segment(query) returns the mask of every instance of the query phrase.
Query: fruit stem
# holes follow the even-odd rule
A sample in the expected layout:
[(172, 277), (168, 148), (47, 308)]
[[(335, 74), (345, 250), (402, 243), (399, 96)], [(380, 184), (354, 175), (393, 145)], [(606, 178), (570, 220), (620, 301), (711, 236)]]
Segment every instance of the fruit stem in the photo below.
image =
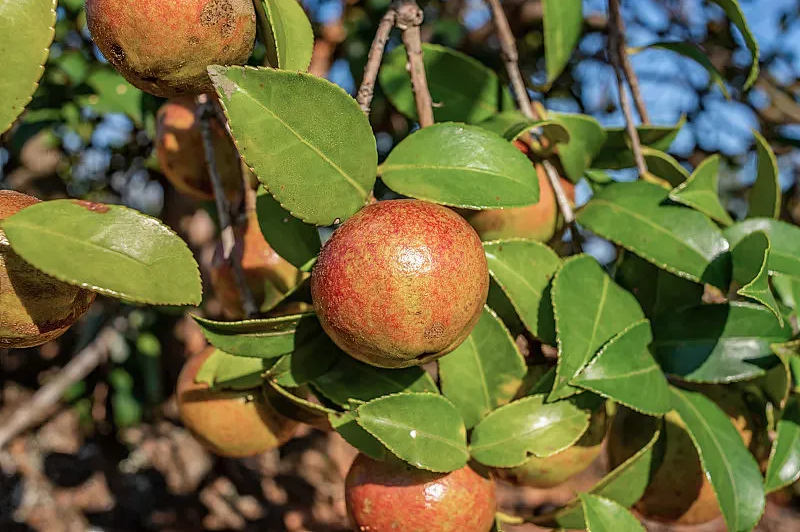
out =
[(374, 94), (374, 89), (376, 80), (380, 69), (383, 53), (391, 31), (395, 24), (397, 14), (394, 1), (381, 20), (370, 48), (362, 82), (357, 94), (357, 100), (363, 112), (369, 117), (371, 104)]
[(397, 14), (395, 24), (402, 32), (402, 39), (406, 49), (408, 58), (408, 68), (410, 75), (412, 87), (414, 93), (420, 127), (423, 128), (434, 124), (433, 107), (432, 99), (429, 91), (424, 64), (420, 28), (424, 18), (423, 12), (415, 0), (402, 0), (396, 10)]
[(609, 26), (609, 55), (613, 65), (618, 87), (620, 102), (625, 118), (627, 130), (638, 171), (641, 179), (648, 179), (649, 173), (643, 154), (640, 138), (634, 120), (632, 107), (626, 87), (626, 78), (635, 99), (638, 93), (636, 104), (643, 122), (647, 124), (647, 114), (638, 89), (638, 81), (632, 68), (627, 53), (624, 32), (624, 22), (621, 15), (619, 0), (609, 0), (610, 21)]
[[(211, 125), (210, 121), (216, 118), (217, 114), (213, 103), (206, 94), (197, 97), (197, 119), (201, 129), (205, 158), (212, 184), (220, 228), (224, 259), (230, 264), (241, 299), (244, 312), (247, 318), (253, 318), (258, 316), (259, 310), (242, 269), (241, 260), (243, 253), (243, 241), (240, 235), (235, 230), (235, 225), (240, 224), (240, 219), (245, 220), (244, 216), (238, 216), (234, 225), (232, 221), (232, 209), (224, 190), (216, 161)], [(244, 187), (244, 179), (241, 179), (242, 198), (245, 192)]]

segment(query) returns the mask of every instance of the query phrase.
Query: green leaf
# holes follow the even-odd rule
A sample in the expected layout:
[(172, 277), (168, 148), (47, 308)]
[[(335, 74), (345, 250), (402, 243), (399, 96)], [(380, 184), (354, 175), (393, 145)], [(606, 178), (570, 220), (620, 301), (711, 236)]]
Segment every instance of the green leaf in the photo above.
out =
[(560, 143), (564, 143), (569, 141), (569, 133), (565, 127), (554, 120), (537, 120), (529, 119), (519, 111), (506, 111), (495, 115), (477, 124), (480, 127), (496, 134), (510, 141), (515, 140), (528, 131), (535, 128), (541, 128), (543, 135), (553, 142)]
[(443, 123), (417, 130), (402, 141), (393, 149), (382, 166), (381, 177), (385, 184), (394, 191), (407, 196), (445, 205), (476, 209), (526, 206), (539, 201), (538, 177), (534, 166), (526, 156), (510, 143), (498, 136), (479, 127), (453, 123)]
[(732, 532), (747, 532), (753, 529), (761, 518), (765, 504), (765, 496), (762, 478), (757, 462), (745, 446), (740, 435), (726, 414), (710, 399), (698, 392), (693, 392), (671, 387), (672, 404), (683, 421), (699, 455), (702, 467), (714, 490), (728, 528)]
[(772, 448), (765, 477), (765, 488), (767, 493), (771, 493), (791, 484), (800, 479), (800, 397), (794, 394), (789, 400), (777, 425), (777, 435)]
[(582, 33), (584, 20), (581, 0), (543, 0), (543, 19), (544, 43), (547, 77), (547, 84), (550, 85), (562, 72), (566, 66), (577, 44)]
[(697, 210), (726, 226), (733, 224), (733, 220), (721, 204), (718, 192), (718, 179), (720, 158), (717, 154), (704, 160), (696, 169), (688, 180), (672, 190), (669, 194), (669, 198), (674, 201), (688, 206)]
[[(622, 434), (632, 440), (624, 442), (627, 447), (639, 449), (596, 484), (588, 493), (612, 500), (627, 508), (640, 499), (650, 481), (650, 471), (656, 464), (656, 455), (654, 448), (661, 435), (660, 426), (662, 420), (631, 411), (626, 411), (626, 416), (617, 415), (613, 424), (618, 425), (624, 420), (626, 425), (611, 429), (610, 437)], [(580, 529), (585, 526), (583, 508), (579, 498), (575, 498), (562, 508), (541, 517), (536, 520), (551, 526), (559, 526), (569, 529)]]
[(748, 48), (751, 53), (752, 59), (752, 63), (749, 74), (744, 85), (745, 90), (749, 89), (757, 79), (759, 71), (759, 45), (754, 35), (750, 29), (738, 3), (736, 0), (710, 0), (720, 6), (725, 11), (728, 18), (740, 31)]
[(645, 319), (635, 323), (609, 340), (597, 355), (570, 383), (616, 401), (638, 411), (651, 415), (663, 415), (671, 410), (668, 385), (667, 381), (648, 349), (652, 336), (649, 321)]
[(398, 369), (390, 369), (378, 368), (358, 361), (342, 352), (340, 358), (331, 369), (313, 380), (312, 384), (323, 396), (337, 404), (347, 408), (351, 399), (366, 402), (387, 395), (403, 392), (421, 392), (438, 393), (438, 389), (430, 376), (420, 367), (413, 367)]
[(767, 374), (756, 381), (757, 386), (763, 390), (769, 400), (776, 408), (781, 409), (785, 406), (792, 390), (793, 382), (791, 366), (800, 346), (800, 342), (796, 340), (783, 343), (776, 343), (771, 345), (772, 352), (780, 359), (781, 364), (767, 371)]
[(474, 427), (483, 417), (496, 408), (510, 401), (519, 388), (526, 371), (526, 364), (513, 339), (503, 324), (492, 310), (485, 306), (481, 317), (468, 338), (451, 353), (438, 360), (439, 378), (443, 394), (455, 404), (465, 422), (467, 429)]
[(754, 129), (752, 132), (756, 140), (757, 160), (757, 178), (750, 192), (747, 218), (779, 218), (781, 205), (781, 190), (779, 180), (779, 170), (776, 157), (767, 140)]
[(305, 223), (294, 217), (281, 206), (263, 187), (259, 187), (256, 202), (256, 210), (260, 228), (266, 240), (273, 249), (282, 257), (298, 268), (302, 267), (309, 261), (316, 257), (321, 247), (320, 235), (316, 227)]
[(472, 458), (485, 465), (492, 467), (515, 467), (524, 463), (530, 455), (545, 457), (555, 454), (569, 447), (579, 440), (588, 428), (591, 411), (589, 404), (593, 398), (584, 394), (565, 400), (548, 403), (544, 402), (544, 393), (519, 399), (501, 407), (487, 415), (472, 431), (470, 443), (470, 451)]
[(56, 11), (56, 0), (15, 0), (0, 3), (0, 57), (3, 57), (3, 67), (0, 71), (0, 93), (2, 97), (0, 108), (0, 133), (6, 132), (31, 100), (33, 94), (38, 87), (55, 33)]
[(611, 280), (594, 258), (583, 254), (568, 259), (556, 274), (553, 285), (553, 304), (558, 334), (558, 357), (557, 374), (554, 386), (548, 397), (549, 401), (568, 396), (577, 391), (567, 383), (574, 379), (602, 346), (613, 337), (644, 317), (644, 313), (634, 297)]
[(727, 258), (728, 243), (717, 226), (703, 214), (677, 205), (663, 204), (669, 192), (656, 185), (642, 181), (612, 184), (596, 194), (578, 214), (578, 222), (597, 234), (622, 246), (659, 267), (685, 278), (698, 282), (707, 282), (721, 288), (728, 285)]
[[(500, 81), (495, 72), (471, 57), (449, 48), (434, 44), (422, 43), (423, 58), (430, 94), (435, 105), (433, 109), (435, 121), (440, 122), (453, 121), (471, 123), (481, 122), (503, 110), (504, 101), (512, 100), (509, 91)], [(407, 68), (408, 61), (405, 47), (399, 45), (385, 56), (379, 74), (379, 84), (393, 106), (404, 115), (417, 121), (416, 105)]]
[(506, 295), (525, 326), (535, 336), (548, 341), (555, 327), (550, 294), (551, 281), (561, 264), (560, 258), (547, 246), (539, 242), (517, 239), (488, 242), (483, 243), (490, 274)]
[[(232, 132), (242, 156), (261, 182), (283, 207), (302, 220), (317, 225), (330, 225), (337, 221), (342, 221), (364, 206), (375, 181), (377, 166), (377, 149), (369, 122), (354, 99), (333, 83), (309, 74), (261, 68), (210, 66), (209, 72), (230, 123)], [(319, 127), (316, 117), (326, 116), (325, 127)]]
[(665, 312), (671, 312), (684, 307), (700, 304), (704, 293), (703, 285), (677, 276), (652, 264), (639, 256), (627, 251), (623, 251), (623, 256), (615, 271), (615, 281), (621, 286), (634, 295), (641, 306), (646, 316), (651, 320)]
[(730, 100), (731, 97), (726, 85), (724, 77), (715, 67), (708, 57), (708, 53), (695, 44), (690, 42), (657, 42), (648, 45), (629, 49), (629, 53), (634, 54), (646, 49), (657, 48), (671, 51), (691, 59), (695, 61), (707, 70), (710, 76), (711, 81), (718, 85), (726, 99)]
[(344, 355), (342, 352), (324, 332), (320, 324), (315, 319), (302, 322), (298, 328), (295, 342), (296, 346), (293, 352), (280, 358), (270, 370), (267, 376), (274, 379), (277, 384), (284, 387), (297, 387), (312, 382), (332, 368)]
[(798, 307), (798, 302), (800, 302), (800, 279), (781, 274), (773, 274), (772, 277), (773, 286), (784, 305), (788, 306), (796, 311)]
[(298, 329), (316, 326), (316, 319), (313, 313), (308, 313), (265, 319), (247, 320), (235, 322), (223, 322), (210, 320), (196, 316), (192, 316), (201, 328), (207, 340), (216, 347), (230, 354), (242, 357), (269, 358), (276, 358), (292, 352), (295, 348), (296, 336)]
[(665, 372), (687, 381), (705, 383), (724, 383), (751, 379), (763, 375), (767, 369), (775, 366), (779, 361), (770, 348), (770, 344), (784, 342), (791, 337), (791, 330), (786, 323), (783, 328), (772, 313), (762, 306), (744, 302), (732, 302), (728, 304), (702, 305), (681, 310), (673, 314), (665, 314), (653, 324), (654, 341), (652, 346), (656, 357)]
[(800, 228), (781, 221), (764, 218), (754, 218), (734, 225), (726, 229), (724, 233), (732, 248), (736, 247), (742, 239), (753, 232), (762, 231), (768, 235), (770, 242), (770, 253), (768, 263), (770, 274), (781, 273), (800, 279)]
[(262, 40), (267, 50), (267, 56), (270, 66), (284, 70), (301, 71), (306, 71), (310, 63), (314, 42), (314, 37), (311, 25), (301, 4), (295, 0), (259, 0), (254, 2), (258, 16), (259, 27)]
[[(741, 241), (732, 252), (734, 278), (743, 285), (736, 294), (755, 300), (769, 309), (783, 326), (783, 318), (774, 295), (771, 290), (769, 282), (768, 263), (770, 251), (770, 242), (766, 233), (759, 231), (750, 234)], [(737, 268), (737, 264), (745, 263), (747, 266)], [(740, 261), (736, 260), (746, 254), (747, 256)], [(761, 265), (757, 262), (759, 255), (761, 259)], [(751, 261), (755, 259), (755, 264)], [(751, 268), (751, 264), (756, 268)]]
[(386, 459), (388, 451), (384, 445), (357, 423), (355, 411), (350, 411), (339, 414), (333, 414), (329, 415), (329, 421), (334, 429), (351, 445), (359, 451), (376, 460), (383, 461)]
[(397, 457), (418, 468), (438, 472), (450, 472), (465, 466), (469, 458), (466, 443), (466, 429), (456, 407), (442, 396), (429, 393), (402, 393), (378, 398), (360, 406), (356, 410), (358, 424), (387, 447)]
[(169, 228), (158, 220), (126, 207), (93, 203), (76, 200), (51, 200), (32, 205), (5, 219), (0, 223), (13, 250), (27, 262), (45, 273), (62, 281), (119, 299), (155, 305), (197, 305), (201, 302), (202, 288), (198, 266), (188, 246)]
[(612, 500), (585, 493), (580, 493), (579, 497), (582, 503), (584, 516), (586, 521), (587, 532), (645, 532), (645, 529), (632, 513), (623, 506)]
[(328, 428), (330, 416), (338, 414), (338, 412), (321, 404), (313, 402), (303, 396), (310, 393), (305, 387), (288, 389), (280, 385), (273, 380), (268, 380), (263, 388), (263, 396), (276, 411), (285, 417), (316, 427)]
[(595, 157), (606, 141), (606, 133), (597, 120), (587, 115), (554, 113), (550, 112), (549, 116), (564, 127), (569, 132), (569, 141), (558, 143), (558, 153), (567, 178), (575, 184), (583, 177), (584, 172), (588, 169)]
[[(626, 128), (605, 128), (606, 139), (592, 163), (592, 168), (613, 169), (629, 168), (635, 166), (635, 162), (628, 138)], [(682, 116), (680, 121), (672, 126), (642, 125), (637, 128), (642, 146), (651, 148), (662, 152), (667, 150), (685, 123), (686, 117)]]
[(667, 181), (674, 187), (679, 186), (690, 178), (688, 171), (673, 157), (662, 151), (647, 147), (643, 147), (642, 150), (646, 164), (650, 173)]
[(261, 359), (241, 357), (228, 354), (216, 348), (205, 361), (195, 377), (195, 381), (199, 383), (205, 383), (211, 388), (245, 390), (259, 387), (263, 381), (262, 376), (271, 365), (268, 361)]

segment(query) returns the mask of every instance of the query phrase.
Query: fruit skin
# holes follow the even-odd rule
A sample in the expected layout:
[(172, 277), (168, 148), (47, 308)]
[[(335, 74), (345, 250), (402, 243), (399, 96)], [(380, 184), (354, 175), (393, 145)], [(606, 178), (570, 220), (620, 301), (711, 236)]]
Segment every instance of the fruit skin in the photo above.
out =
[[(692, 525), (708, 522), (720, 516), (721, 511), (711, 484), (704, 474), (696, 451), (683, 422), (673, 410), (665, 418), (665, 439), (663, 443), (663, 458), (643, 496), (633, 507), (646, 518), (669, 523)], [(691, 386), (695, 390), (703, 392), (727, 413), (748, 448), (753, 441), (754, 422), (741, 395), (723, 385), (708, 386)], [(640, 449), (638, 445), (630, 445), (625, 435), (634, 433), (638, 429), (633, 423), (636, 419), (629, 415), (629, 411), (621, 409), (614, 420), (609, 438), (608, 454), (611, 468), (617, 467)]]
[[(255, 299), (256, 305), (263, 311), (271, 307), (283, 298), (285, 294), (308, 276), (275, 252), (265, 239), (261, 231), (255, 210), (255, 192), (247, 190), (247, 222), (242, 236), (243, 248), (241, 263), (245, 277)], [(212, 260), (211, 283), (226, 315), (231, 319), (237, 320), (245, 317), (238, 287), (232, 270), (224, 257), (221, 241), (217, 246)], [(308, 309), (297, 309), (300, 313)]]
[[(157, 158), (163, 174), (180, 193), (201, 200), (210, 200), (214, 198), (213, 186), (206, 162), (201, 129), (196, 117), (197, 105), (193, 98), (173, 98), (160, 107), (157, 114), (156, 149)], [(216, 164), (227, 197), (234, 205), (240, 201), (243, 184), (242, 164), (234, 143), (225, 129), (216, 119), (210, 120)]]
[(463, 219), (448, 208), (417, 200), (388, 200), (365, 206), (335, 231), (322, 250), (311, 277), (311, 295), (322, 327), (340, 348), (358, 360), (380, 367), (393, 368), (421, 365), (451, 352), (467, 337), (479, 318), (488, 293), (489, 281), (487, 263), (479, 237)]
[[(35, 347), (58, 338), (84, 314), (95, 300), (95, 293), (60, 281), (38, 270), (26, 262), (13, 251), (4, 234), (0, 229), (0, 349)], [(10, 216), (24, 208), (39, 202), (38, 198), (3, 189), (0, 193), (0, 220)]]
[(211, 64), (228, 65), (244, 64), (250, 56), (254, 43), (256, 28), (255, 10), (251, 0), (86, 0), (87, 24), (93, 40), (108, 61), (133, 85), (154, 95), (167, 98), (182, 95), (194, 95), (214, 90), (205, 68)]
[(378, 532), (488, 532), (493, 525), (496, 507), (495, 486), (491, 478), (480, 475), (468, 465), (451, 473), (441, 474), (417, 469), (393, 457), (384, 462), (378, 462), (360, 453), (354, 461), (345, 479), (345, 496), (348, 515), (355, 530)]
[[(502, 209), (492, 209), (476, 211), (463, 210), (459, 211), (475, 229), (483, 240), (487, 241), (517, 237), (536, 240), (542, 242), (549, 242), (563, 223), (558, 207), (554, 191), (543, 167), (539, 162), (534, 162), (539, 184), (540, 195), (539, 202), (530, 206)], [(575, 200), (575, 185), (564, 178), (559, 178), (564, 191), (573, 205)], [(523, 143), (519, 141), (513, 142), (523, 153), (530, 154), (530, 149)]]
[(195, 378), (206, 359), (214, 352), (215, 348), (209, 347), (204, 351), (193, 356), (186, 361), (179, 375), (176, 387), (177, 402), (181, 418), (187, 429), (208, 449), (218, 455), (235, 458), (253, 456), (281, 446), (292, 438), (298, 423), (281, 415), (259, 395), (255, 396), (243, 391), (211, 391), (206, 383), (196, 383)]
[(516, 485), (540, 488), (550, 488), (560, 485), (574, 475), (586, 469), (600, 454), (602, 450), (602, 443), (606, 435), (607, 419), (605, 408), (601, 408), (592, 415), (588, 430), (575, 445), (550, 457), (542, 458), (532, 456), (522, 465), (512, 468), (497, 468), (493, 470), (497, 477)]

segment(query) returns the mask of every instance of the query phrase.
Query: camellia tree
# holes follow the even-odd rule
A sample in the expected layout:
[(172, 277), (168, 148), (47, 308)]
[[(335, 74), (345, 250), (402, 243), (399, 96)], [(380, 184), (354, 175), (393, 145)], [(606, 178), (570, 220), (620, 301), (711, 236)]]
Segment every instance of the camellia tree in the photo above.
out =
[[(549, 112), (530, 100), (511, 29), (499, 0), (489, 1), (506, 71), (500, 74), (456, 50), (421, 42), (422, 10), (413, 0), (394, 0), (379, 23), (356, 99), (327, 80), (308, 73), (314, 34), (296, 0), (188, 0), (180, 2), (86, 0), (86, 21), (94, 43), (131, 86), (165, 99), (154, 125), (158, 165), (180, 192), (214, 201), (221, 231), (213, 283), (233, 322), (195, 318), (212, 347), (186, 362), (176, 389), (183, 424), (211, 450), (223, 456), (248, 457), (284, 444), (301, 423), (337, 432), (360, 452), (345, 481), (349, 517), (357, 530), (486, 532), (525, 522), (568, 529), (644, 530), (637, 518), (696, 525), (722, 516), (729, 531), (752, 531), (763, 514), (766, 496), (800, 479), (800, 400), (796, 394), (798, 352), (796, 298), (800, 296), (800, 229), (780, 219), (782, 202), (776, 158), (768, 142), (756, 132), (758, 160), (746, 218), (737, 220), (724, 208), (717, 193), (720, 158), (712, 154), (689, 172), (665, 151), (683, 125), (650, 126), (629, 56), (618, 0), (609, 0), (609, 48), (628, 127), (609, 130), (587, 115)], [(198, 267), (188, 246), (162, 222), (128, 207), (82, 200), (41, 200), (9, 190), (0, 193), (0, 349), (37, 346), (59, 337), (89, 309), (97, 294), (143, 305), (198, 306), (203, 298)], [(0, 30), (17, 35), (12, 48), (0, 36), (0, 130), (11, 128), (36, 90), (54, 33), (55, 1), (23, 0), (0, 5)], [(508, 515), (496, 511), (495, 478), (521, 486), (554, 487), (586, 468), (606, 447), (611, 472), (575, 500), (544, 515)], [(580, 0), (544, 0), (543, 7), (547, 83), (557, 81), (584, 28)], [(394, 107), (419, 125), (379, 163), (369, 112), (376, 83)], [(736, 0), (713, 0), (741, 33), (753, 62), (737, 93), (745, 94), (759, 74), (758, 46)], [(605, 268), (582, 250), (579, 226), (619, 246), (617, 261)], [(654, 44), (699, 62), (722, 87), (727, 83), (699, 48), (685, 41)], [(585, 178), (594, 196), (575, 213), (575, 184)], [(605, 170), (637, 168), (637, 181), (617, 182)], [(392, 28), (401, 31), (403, 45), (383, 54)], [(265, 66), (249, 66), (257, 36)]]

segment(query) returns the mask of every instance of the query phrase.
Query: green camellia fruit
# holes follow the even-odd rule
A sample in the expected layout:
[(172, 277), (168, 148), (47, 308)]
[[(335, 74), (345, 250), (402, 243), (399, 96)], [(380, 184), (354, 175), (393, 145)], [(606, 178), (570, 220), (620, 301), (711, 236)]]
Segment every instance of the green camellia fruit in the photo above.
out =
[(496, 502), (494, 481), (488, 476), (481, 475), (468, 465), (458, 470), (445, 474), (429, 472), (415, 468), (393, 457), (380, 462), (359, 453), (348, 472), (345, 483), (345, 496), (348, 515), (355, 530), (367, 531), (450, 532), (489, 532), (494, 522)]
[(176, 388), (176, 395), (181, 419), (188, 430), (208, 449), (218, 455), (235, 458), (247, 457), (262, 453), (278, 447), (292, 438), (299, 423), (278, 413), (263, 397), (244, 391), (213, 390), (205, 383), (195, 382), (196, 376), (206, 360), (215, 350), (212, 346), (190, 358), (184, 365), (179, 376)]
[(561, 484), (573, 476), (583, 471), (601, 454), (602, 444), (606, 434), (606, 412), (604, 407), (592, 414), (589, 427), (586, 432), (576, 444), (554, 455), (544, 458), (532, 456), (522, 465), (512, 468), (497, 468), (493, 470), (497, 476), (516, 485), (540, 488), (550, 488)]
[(214, 64), (224, 65), (245, 64), (252, 51), (256, 30), (256, 16), (252, 0), (86, 0), (87, 24), (94, 41), (105, 57), (132, 85), (157, 96), (170, 97), (182, 95), (194, 95), (214, 90), (205, 68)]
[[(26, 262), (13, 251), (4, 233), (0, 229), (0, 349), (34, 347), (58, 338), (86, 312), (96, 297), (95, 293), (60, 281), (43, 273)], [(0, 192), (0, 220), (7, 218), (24, 208), (39, 202), (37, 198), (16, 192), (4, 190)]]
[(311, 279), (312, 300), (323, 328), (338, 346), (356, 359), (379, 367), (396, 368), (423, 364), (451, 352), (468, 336), (479, 318), (488, 293), (489, 281), (487, 263), (479, 237), (466, 221), (448, 208), (417, 200), (390, 200), (367, 205), (337, 229), (321, 251)]
[[(682, 419), (673, 411), (665, 415), (665, 428), (658, 448), (661, 459), (642, 498), (633, 507), (645, 517), (659, 521), (684, 525), (695, 525), (708, 522), (720, 516), (721, 512), (714, 490), (704, 473), (695, 447)], [(754, 420), (742, 396), (737, 392), (723, 385), (701, 386), (692, 387), (704, 393), (726, 413), (748, 447), (753, 443)], [(637, 434), (636, 417), (630, 415), (630, 411), (624, 408), (619, 410), (613, 422), (609, 437), (608, 454), (611, 468), (618, 467), (641, 448)]]

